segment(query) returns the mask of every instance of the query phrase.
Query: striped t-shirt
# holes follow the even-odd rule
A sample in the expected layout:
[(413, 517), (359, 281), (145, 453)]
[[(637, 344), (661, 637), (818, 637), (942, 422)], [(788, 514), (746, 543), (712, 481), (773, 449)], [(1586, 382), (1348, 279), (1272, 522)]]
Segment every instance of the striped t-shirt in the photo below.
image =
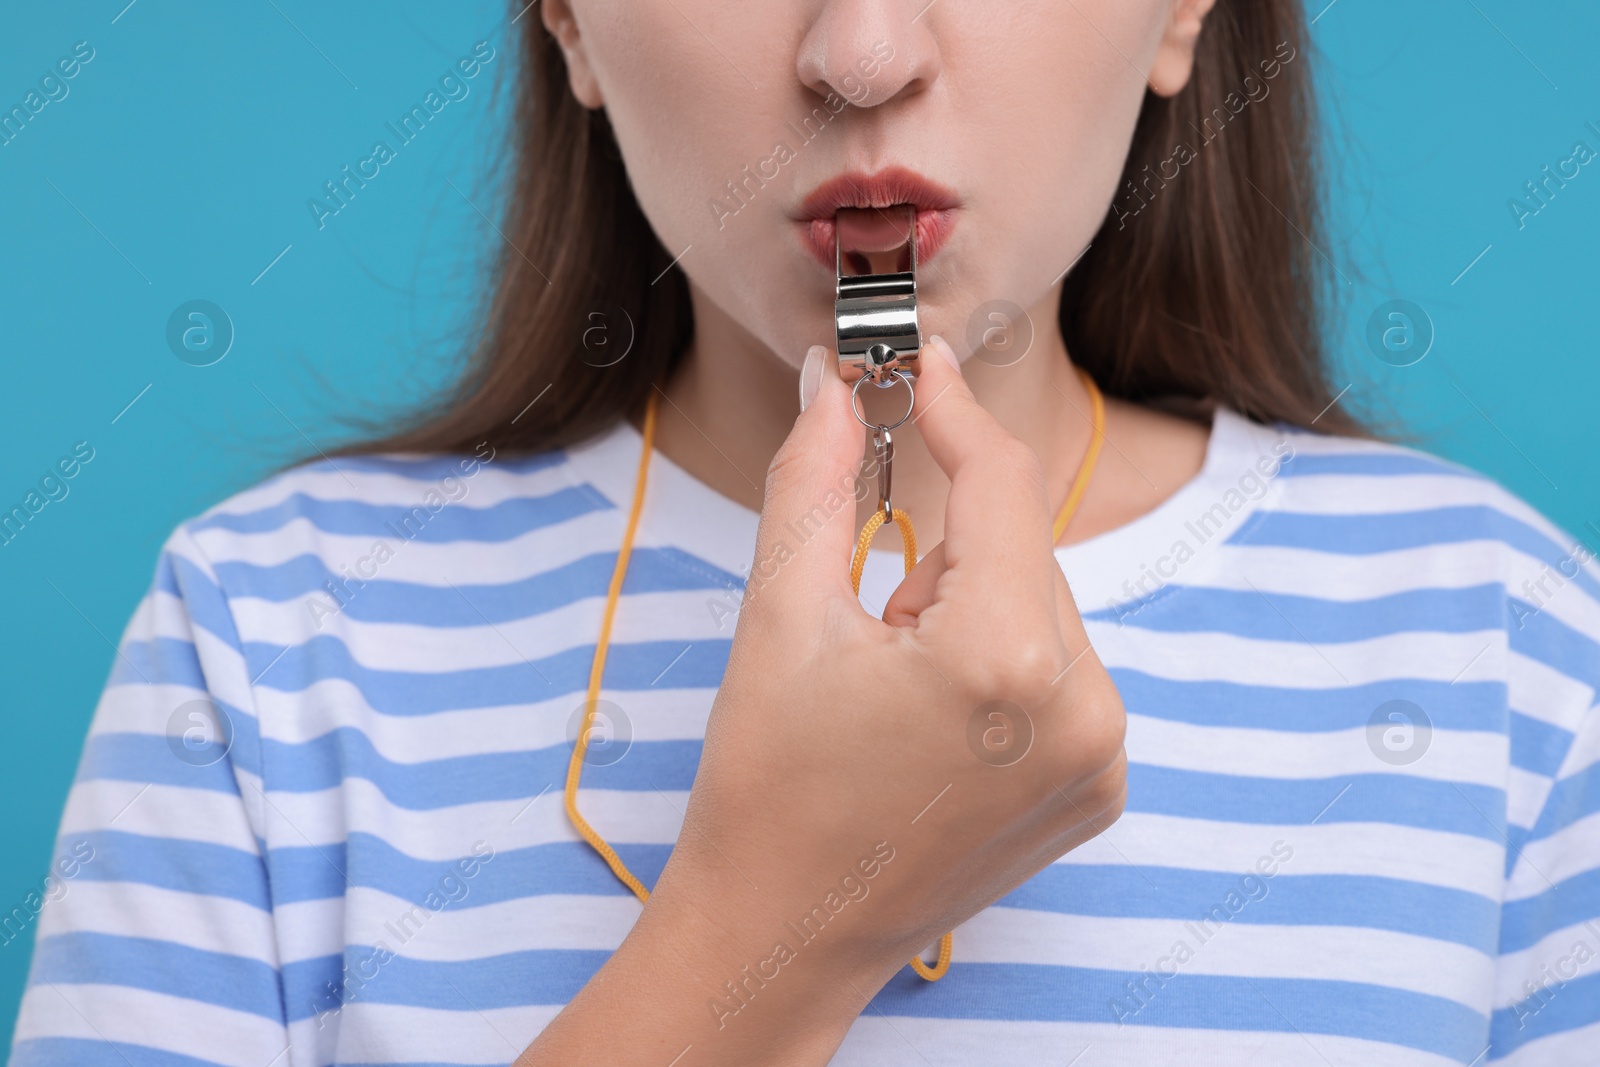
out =
[[(902, 969), (854, 1024), (833, 1062), (848, 1065), (1364, 1064), (1600, 1064), (1600, 582), (1588, 552), (1489, 481), (1411, 450), (1256, 425), (1220, 411), (1201, 473), (1147, 516), (1056, 554), (1128, 712), (1129, 799), (1122, 820), (955, 931), (953, 967), (933, 985)], [(331, 1064), (508, 1064), (624, 939), (640, 906), (566, 821), (561, 788), (638, 461), (639, 434), (622, 424), (593, 443), (550, 455), (346, 459), (298, 468), (239, 495), (175, 532), (120, 647), (65, 811), (12, 1060), (16, 1067), (308, 1067)], [(753, 553), (757, 517), (657, 455), (619, 611), (581, 809), (649, 886), (677, 836)], [(880, 610), (898, 578), (898, 552), (875, 553), (861, 595)]]

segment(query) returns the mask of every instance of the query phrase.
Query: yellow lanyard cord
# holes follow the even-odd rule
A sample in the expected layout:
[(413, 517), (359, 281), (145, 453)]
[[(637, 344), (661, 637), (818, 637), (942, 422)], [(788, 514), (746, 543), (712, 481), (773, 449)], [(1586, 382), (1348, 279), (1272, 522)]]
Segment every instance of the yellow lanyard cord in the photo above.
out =
[[(851, 563), (851, 578), (853, 590), (859, 595), (862, 577), (869, 549), (878, 531), (885, 523), (883, 507), (876, 508), (861, 530)], [(920, 956), (911, 958), (910, 965), (920, 977), (930, 982), (940, 980), (948, 970), (953, 954), (953, 935), (948, 932), (939, 939), (936, 962), (930, 967)], [(914, 528), (908, 514), (901, 509), (893, 508), (892, 517), (901, 534), (904, 553), (905, 572), (908, 576), (918, 561)]]
[(657, 393), (651, 392), (646, 406), (642, 432), (643, 442), (630, 512), (610, 583), (589, 679), (583, 718), (568, 766), (565, 790), (565, 809), (574, 827), (605, 861), (616, 876), (642, 903), (648, 899), (649, 891), (627, 867), (615, 851), (578, 811), (577, 798), (581, 775), (600, 692), (613, 623), (642, 510), (657, 419)]
[[(647, 402), (642, 427), (642, 445), (630, 511), (610, 583), (590, 673), (582, 721), (568, 765), (565, 789), (565, 812), (582, 838), (603, 858), (614, 874), (643, 903), (650, 892), (578, 810), (577, 797), (585, 758), (601, 689), (611, 633), (642, 511), (657, 422), (657, 394), (653, 391)], [(1097, 461), (1104, 436), (1104, 406), (1102, 396), (1087, 374), (1078, 370), (1092, 401), (1093, 434), (1072, 486), (1054, 524), (1054, 538), (1059, 540), (1081, 501)], [(851, 565), (852, 586), (858, 592), (869, 546), (884, 521), (882, 510), (878, 508), (862, 530)], [(940, 939), (937, 962), (931, 968), (919, 958), (910, 962), (914, 970), (926, 980), (936, 981), (948, 971), (952, 953), (952, 936), (948, 933)], [(915, 535), (910, 518), (904, 511), (893, 509), (893, 520), (901, 532), (907, 574), (917, 563)]]
[(1053, 544), (1058, 543), (1068, 527), (1084, 496), (1097, 464), (1105, 438), (1105, 408), (1103, 396), (1090, 375), (1081, 368), (1075, 368), (1090, 398), (1092, 430), (1091, 437), (1072, 484), (1053, 524)]
[[(1091, 438), (1067, 496), (1053, 523), (1053, 544), (1060, 540), (1082, 500), (1098, 460), (1104, 436), (1104, 403), (1102, 395), (1089, 375), (1078, 367), (1078, 372), (1090, 397), (1092, 416)], [(852, 587), (858, 595), (869, 548), (885, 521), (882, 507), (876, 509), (861, 530), (851, 564)], [(927, 982), (937, 981), (947, 973), (953, 954), (953, 935), (948, 932), (939, 939), (936, 961), (931, 967), (919, 956), (910, 961), (911, 968)], [(892, 510), (892, 517), (901, 534), (904, 552), (905, 573), (909, 575), (917, 562), (915, 534), (909, 514), (897, 508)]]

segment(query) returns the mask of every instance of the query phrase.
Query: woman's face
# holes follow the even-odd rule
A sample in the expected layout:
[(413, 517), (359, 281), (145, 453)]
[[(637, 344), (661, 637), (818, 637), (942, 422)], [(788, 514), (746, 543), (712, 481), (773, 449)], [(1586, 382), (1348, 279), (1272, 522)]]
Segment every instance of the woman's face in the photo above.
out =
[(688, 0), (544, 0), (544, 18), (565, 48), (574, 93), (587, 107), (605, 107), (643, 212), (699, 293), (780, 357), (798, 365), (809, 345), (833, 339), (833, 212), (842, 207), (916, 206), (919, 247), (919, 313), (924, 334), (942, 333), (963, 355), (989, 321), (982, 306), (996, 300), (1038, 309), (1097, 230), (1114, 195), (1146, 88), (1173, 94), (1187, 81), (1205, 0)]

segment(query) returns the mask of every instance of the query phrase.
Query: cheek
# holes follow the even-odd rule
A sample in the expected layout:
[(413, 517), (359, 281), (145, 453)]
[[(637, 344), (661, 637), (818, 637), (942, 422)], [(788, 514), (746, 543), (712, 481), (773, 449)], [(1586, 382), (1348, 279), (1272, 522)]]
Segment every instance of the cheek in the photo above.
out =
[[(719, 227), (709, 205), (733, 181), (743, 180), (746, 164), (755, 172), (783, 132), (787, 105), (797, 92), (793, 40), (798, 40), (800, 15), (760, 9), (771, 5), (727, 4), (711, 0), (611, 0), (598, 6), (609, 16), (585, 33), (635, 195), (664, 243), (674, 255), (689, 243), (712, 240)], [(797, 24), (792, 33), (775, 24), (788, 18)]]
[(1146, 89), (1139, 70), (1148, 66), (1160, 37), (1165, 6), (1128, 0), (1075, 0), (1075, 5), (1022, 3), (967, 14), (944, 38), (945, 83), (953, 98), (944, 122), (953, 124), (945, 159), (966, 184), (969, 211), (948, 253), (951, 272), (965, 279), (934, 325), (959, 336), (966, 334), (963, 309), (1001, 298), (1029, 308), (1046, 296), (1053, 282), (1095, 236), (1117, 191)]

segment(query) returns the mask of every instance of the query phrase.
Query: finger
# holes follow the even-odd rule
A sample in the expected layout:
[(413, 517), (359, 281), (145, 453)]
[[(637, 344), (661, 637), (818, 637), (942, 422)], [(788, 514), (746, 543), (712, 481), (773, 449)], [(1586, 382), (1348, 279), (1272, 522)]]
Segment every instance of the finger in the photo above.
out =
[(815, 392), (769, 467), (753, 565), (747, 583), (745, 604), (782, 603), (784, 614), (813, 618), (807, 610), (835, 597), (857, 603), (849, 583), (849, 563), (854, 541), (856, 485), (864, 444), (864, 428), (852, 413), (850, 388), (840, 379), (834, 354), (821, 346), (813, 346), (802, 374), (808, 384), (821, 376)]
[(1048, 504), (1038, 457), (979, 404), (955, 364), (949, 345), (936, 336), (925, 346), (914, 414), (915, 424), (931, 454), (951, 482), (945, 522), (945, 557), (950, 568), (972, 567), (985, 572), (1015, 574), (1020, 566), (1040, 582), (1040, 590), (1049, 593), (1043, 582), (1043, 567), (1054, 565)]
[(925, 555), (894, 591), (884, 608), (883, 621), (892, 626), (903, 627), (914, 627), (923, 611), (934, 603), (937, 582), (947, 569), (942, 541)]

